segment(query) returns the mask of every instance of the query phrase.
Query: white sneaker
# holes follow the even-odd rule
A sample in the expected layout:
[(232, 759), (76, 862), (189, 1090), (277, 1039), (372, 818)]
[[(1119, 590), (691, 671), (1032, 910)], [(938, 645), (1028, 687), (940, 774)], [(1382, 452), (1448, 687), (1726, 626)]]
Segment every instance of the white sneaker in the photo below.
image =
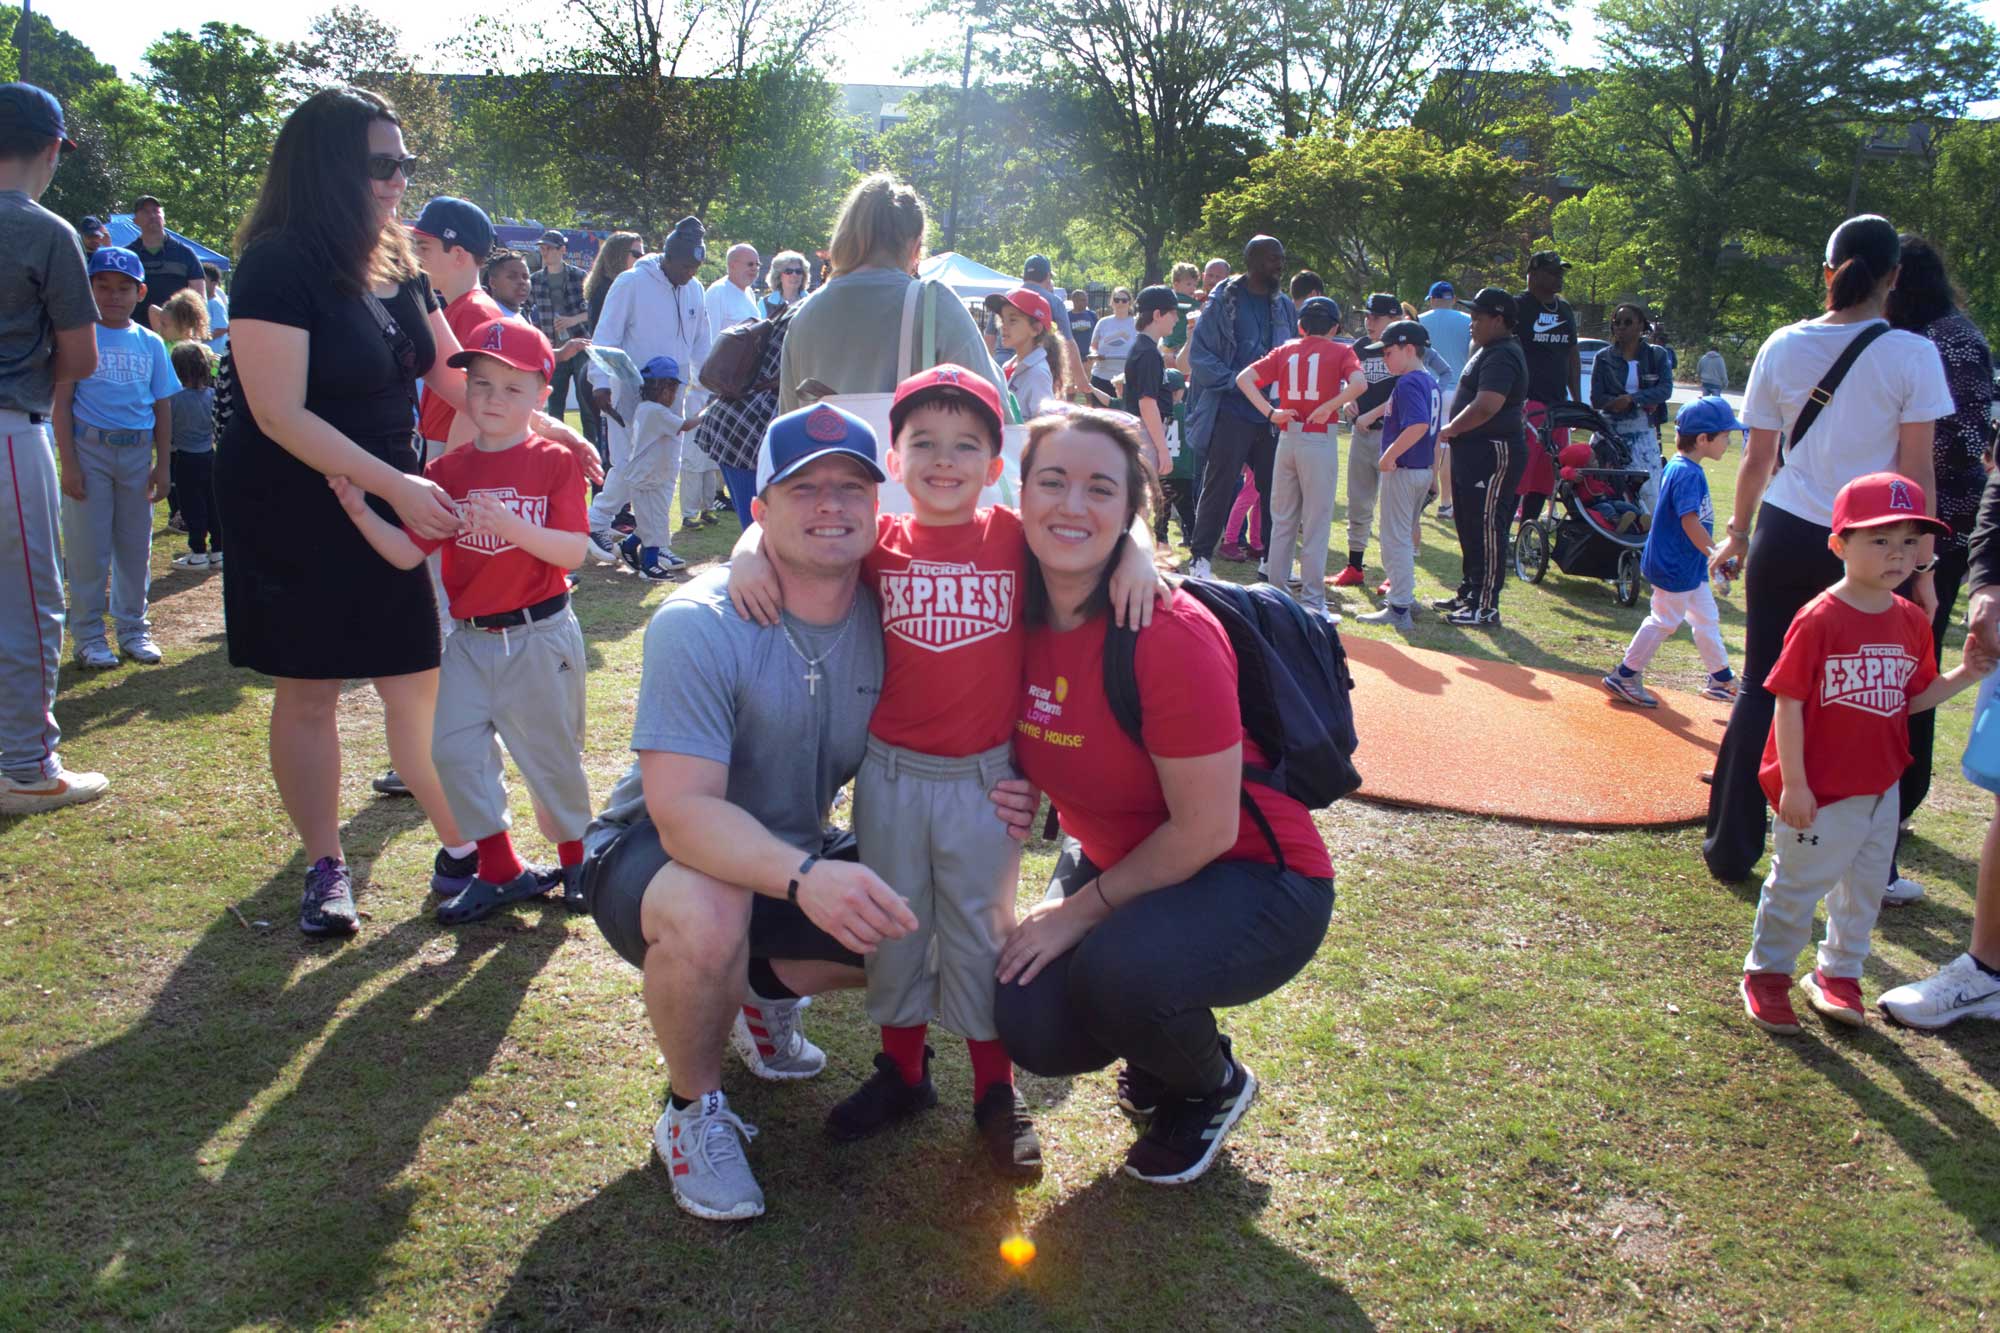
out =
[(1207, 579), (1213, 577), (1211, 562), (1205, 558), (1197, 558), (1192, 560), (1187, 570), (1187, 575), (1194, 578)]
[(619, 535), (610, 529), (599, 529), (588, 532), (586, 547), (589, 555), (600, 563), (616, 565), (619, 559)]
[(211, 567), (217, 567), (224, 564), (224, 552), (220, 550), (214, 550), (209, 553), (208, 562)]
[(75, 659), (78, 666), (87, 670), (107, 670), (116, 668), (119, 660), (106, 643), (99, 642), (81, 646), (76, 651)]
[(172, 563), (177, 567), (188, 569), (207, 569), (211, 563), (211, 559), (208, 553), (196, 553), (190, 552), (174, 557)]
[(136, 662), (149, 665), (158, 664), (163, 660), (163, 656), (156, 642), (149, 633), (142, 633), (128, 640), (120, 641), (120, 650), (125, 656)]
[(89, 802), (100, 798), (108, 788), (108, 779), (102, 773), (70, 771), (63, 767), (58, 758), (56, 774), (49, 777), (23, 781), (0, 775), (0, 814), (19, 815), (51, 811), (64, 806)]
[(803, 1036), (799, 1014), (810, 1002), (809, 998), (775, 1001), (753, 997), (751, 1002), (739, 1008), (731, 1033), (731, 1045), (748, 1069), (759, 1078), (771, 1081), (793, 1081), (811, 1078), (825, 1069), (826, 1053)]
[(1923, 885), (1906, 877), (1899, 877), (1886, 888), (1882, 901), (1884, 906), (1899, 906), (1906, 905), (1925, 899), (1926, 891)]
[(1878, 997), (1877, 1006), (1893, 1021), (1914, 1028), (1939, 1029), (1965, 1017), (2000, 1019), (2000, 980), (1981, 968), (1968, 953), (1960, 955), (1933, 976), (1893, 988)]
[(725, 1095), (718, 1090), (705, 1093), (685, 1110), (676, 1110), (670, 1105), (656, 1123), (654, 1137), (656, 1152), (668, 1170), (675, 1200), (684, 1211), (707, 1220), (744, 1220), (764, 1213), (764, 1196), (748, 1165), (742, 1147), (758, 1133), (728, 1109)]

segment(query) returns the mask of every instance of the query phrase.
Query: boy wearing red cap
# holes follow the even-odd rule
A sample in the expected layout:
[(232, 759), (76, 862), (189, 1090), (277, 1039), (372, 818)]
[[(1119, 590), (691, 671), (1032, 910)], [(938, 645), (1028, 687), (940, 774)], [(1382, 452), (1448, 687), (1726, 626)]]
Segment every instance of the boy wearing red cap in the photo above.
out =
[(1770, 871), (1760, 898), (1740, 992), (1750, 1021), (1770, 1032), (1789, 1035), (1801, 1031), (1789, 997), (1792, 967), (1810, 937), (1815, 906), (1826, 898), (1828, 923), (1815, 968), (1801, 983), (1813, 1007), (1832, 1021), (1858, 1027), (1867, 1021), (1858, 983), (1882, 900), (1898, 830), (1897, 785), (1910, 760), (1907, 716), (1934, 707), (1991, 671), (1994, 664), (1969, 637), (1962, 665), (1938, 674), (1928, 615), (1893, 591), (1915, 572), (1926, 536), (1949, 534), (1945, 524), (1928, 515), (1921, 486), (1892, 472), (1850, 480), (1836, 496), (1829, 545), (1846, 569), (1843, 578), (1806, 605), (1794, 620), (1764, 687), (1776, 698), (1776, 717), (1763, 757), (1759, 779), (1777, 814)]
[[(457, 536), (439, 542), (416, 538), (380, 515), (362, 492), (342, 477), (328, 478), (343, 507), (374, 549), (388, 562), (408, 570), (442, 547), (441, 575), (457, 631), (446, 640), (432, 746), (439, 777), (459, 827), (477, 846), (477, 870), (470, 882), (438, 907), (437, 920), (448, 925), (478, 920), (503, 905), (562, 887), (567, 905), (581, 911), (582, 836), (593, 815), (583, 760), (585, 651), (580, 628), (569, 606), (567, 576), (584, 558), (587, 525), (584, 477), (572, 451), (531, 434), (531, 417), (547, 398), (555, 363), (549, 343), (535, 328), (517, 319), (500, 319), (476, 327), (449, 365), (466, 370), (466, 415), (474, 432), (472, 447), (454, 448), (426, 466), (425, 475), (452, 496), (463, 525)], [(526, 866), (515, 853), (496, 737), (505, 742), (533, 795), (543, 834), (559, 848), (560, 872)]]

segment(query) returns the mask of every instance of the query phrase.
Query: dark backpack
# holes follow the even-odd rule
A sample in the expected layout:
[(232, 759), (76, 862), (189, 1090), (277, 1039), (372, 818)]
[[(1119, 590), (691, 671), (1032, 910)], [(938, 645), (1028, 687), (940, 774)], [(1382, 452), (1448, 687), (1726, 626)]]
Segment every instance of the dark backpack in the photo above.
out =
[[(1350, 759), (1358, 745), (1350, 696), (1354, 682), (1333, 620), (1304, 608), (1284, 591), (1267, 584), (1245, 586), (1217, 580), (1189, 578), (1178, 586), (1214, 614), (1230, 640), (1238, 665), (1238, 701), (1245, 730), (1270, 761), (1269, 768), (1245, 765), (1243, 779), (1282, 791), (1310, 809), (1324, 808), (1360, 787), (1362, 779)], [(1141, 707), (1134, 661), (1136, 632), (1108, 624), (1104, 652), (1104, 683), (1109, 707), (1125, 733), (1143, 748)], [(1284, 860), (1272, 829), (1246, 791), (1241, 799), (1283, 865)]]
[(779, 322), (788, 318), (794, 306), (788, 306), (775, 317), (741, 322), (713, 333), (710, 348), (699, 369), (699, 380), (702, 387), (717, 397), (726, 400), (738, 400), (757, 392), (777, 388), (776, 378), (761, 380), (754, 378)]

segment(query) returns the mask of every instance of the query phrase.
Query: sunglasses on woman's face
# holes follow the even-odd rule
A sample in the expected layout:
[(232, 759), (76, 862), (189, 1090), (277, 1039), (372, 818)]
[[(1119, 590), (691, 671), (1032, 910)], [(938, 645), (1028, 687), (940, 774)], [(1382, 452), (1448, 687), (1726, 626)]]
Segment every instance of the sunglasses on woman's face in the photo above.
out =
[(789, 276), (806, 277), (806, 271), (802, 268), (790, 268), (780, 271), (781, 276)]
[(1112, 298), (1113, 304), (1129, 304), (1131, 298), (1127, 297), (1117, 296)]
[(373, 153), (367, 160), (366, 171), (371, 180), (388, 182), (399, 170), (407, 182), (413, 175), (419, 160), (414, 156), (398, 157)]

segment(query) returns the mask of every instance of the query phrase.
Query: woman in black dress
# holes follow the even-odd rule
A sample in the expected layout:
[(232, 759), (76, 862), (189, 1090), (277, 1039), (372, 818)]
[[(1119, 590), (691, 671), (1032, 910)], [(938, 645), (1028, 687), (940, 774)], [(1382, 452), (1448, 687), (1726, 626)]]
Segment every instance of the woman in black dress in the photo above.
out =
[[(326, 477), (342, 474), (366, 491), (378, 512), (422, 537), (443, 538), (460, 531), (460, 521), (446, 493), (423, 477), (413, 434), (418, 379), (459, 408), (464, 377), (444, 364), (458, 346), (413, 258), (398, 212), (412, 166), (393, 110), (378, 97), (350, 89), (313, 95), (292, 114), (281, 133), (257, 205), (241, 230), (216, 477), (218, 503), (233, 531), (223, 590), (229, 660), (276, 678), (269, 744), (273, 776), (309, 861), (300, 925), (309, 934), (350, 934), (359, 927), (339, 835), (340, 744), (334, 715), (345, 679), (370, 678), (383, 701), (391, 759), (441, 839), (433, 888), (471, 874), (472, 859), (449, 855), (461, 841), (429, 756), (441, 647), (431, 585), (424, 569), (398, 570), (375, 556), (335, 501)], [(589, 453), (574, 434), (543, 419), (538, 431)]]

